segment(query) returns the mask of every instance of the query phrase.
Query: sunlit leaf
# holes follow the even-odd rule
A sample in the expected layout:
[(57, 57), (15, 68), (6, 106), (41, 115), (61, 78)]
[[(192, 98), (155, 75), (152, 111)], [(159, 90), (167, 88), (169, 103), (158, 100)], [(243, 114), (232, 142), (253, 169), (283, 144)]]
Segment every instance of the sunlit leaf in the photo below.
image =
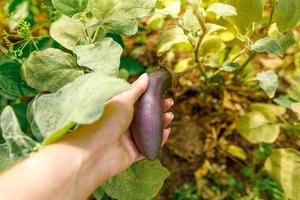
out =
[(217, 2), (213, 4), (208, 7), (207, 10), (208, 12), (212, 12), (216, 14), (216, 15), (220, 17), (233, 16), (237, 15), (237, 11), (236, 8), (231, 5), (226, 4)]
[(300, 152), (294, 149), (275, 149), (277, 150), (273, 150), (271, 157), (269, 157), (265, 163), (264, 169), (268, 172), (269, 176), (279, 182), (288, 198), (292, 200), (296, 200), (300, 199), (300, 189), (299, 191), (300, 183)]
[(284, 107), (272, 104), (260, 103), (255, 103), (251, 104), (251, 110), (255, 112), (259, 112), (263, 114), (270, 122), (275, 123), (277, 122), (277, 117), (284, 115), (286, 112), (286, 108)]
[(22, 74), (24, 78), (28, 85), (40, 91), (49, 91), (53, 92), (56, 91), (79, 76), (83, 74), (83, 70), (77, 67), (75, 60), (72, 55), (64, 52), (58, 49), (48, 48), (48, 49), (32, 53), (28, 59), (24, 63), (22, 67)]
[(225, 48), (225, 44), (224, 43), (218, 36), (214, 35), (210, 35), (204, 38), (203, 42), (200, 47), (200, 55), (206, 55), (210, 53), (216, 53), (224, 49)]
[(88, 2), (88, 0), (52, 0), (53, 6), (59, 11), (63, 14), (70, 17), (73, 17), (74, 15), (83, 11), (87, 8)]
[(229, 21), (235, 25), (240, 32), (242, 34), (246, 34), (247, 32), (248, 27), (252, 25), (254, 22), (258, 22), (262, 17), (262, 15), (264, 8), (264, 0), (242, 0), (244, 1), (238, 0), (222, 0), (222, 2), (229, 4), (236, 8), (237, 14), (236, 16), (228, 17)]
[(1, 126), (3, 138), (4, 138), (8, 146), (9, 152), (9, 157), (14, 160), (22, 159), (38, 148), (39, 144), (28, 136), (23, 133), (20, 126), (16, 116), (12, 108), (13, 107), (8, 106), (2, 111), (1, 116)]
[(50, 34), (52, 38), (64, 47), (68, 49), (72, 50), (74, 47), (79, 41), (81, 39), (85, 37), (84, 29), (83, 25), (80, 24), (80, 22), (74, 20), (66, 16), (62, 16), (62, 17), (58, 19), (58, 20), (51, 24), (50, 30)]
[(186, 42), (188, 41), (188, 37), (186, 36), (181, 28), (177, 26), (169, 26), (165, 31), (164, 30), (160, 36), (157, 46), (158, 46), (157, 53), (160, 56), (167, 51), (173, 47), (174, 45)]
[(185, 58), (187, 59), (183, 59), (178, 62), (175, 67), (174, 72), (175, 73), (181, 73), (187, 70), (191, 64), (192, 59), (190, 58)]
[(277, 74), (272, 71), (266, 71), (257, 74), (256, 78), (259, 82), (260, 87), (264, 90), (269, 97), (272, 98), (274, 97), (277, 89), (279, 85), (278, 77)]
[(138, 0), (134, 1), (130, 0), (90, 0), (90, 6), (92, 10), (92, 14), (100, 21), (102, 26), (111, 32), (128, 35), (132, 35), (136, 33), (138, 29), (138, 21), (140, 18), (150, 14), (154, 10), (155, 4), (155, 0)]
[(149, 161), (146, 160), (135, 163), (131, 167), (121, 174), (104, 183), (101, 187), (109, 196), (115, 198), (119, 200), (149, 200), (154, 198), (161, 188), (163, 184), (165, 179), (169, 176), (169, 171), (160, 165), (159, 161)]
[(247, 152), (246, 154), (245, 150), (238, 146), (234, 145), (230, 145), (227, 150), (228, 153), (233, 156), (242, 160), (247, 160)]
[(273, 18), (273, 22), (276, 22), (278, 27), (280, 31), (285, 32), (290, 30), (295, 27), (300, 19), (300, 0), (277, 0)]
[(121, 92), (130, 88), (130, 86), (126, 81), (116, 78), (104, 75), (100, 72), (95, 72), (78, 77), (75, 81), (68, 84), (58, 91), (56, 93), (43, 95), (36, 100), (36, 104), (33, 108), (34, 119), (40, 131), (46, 139), (43, 143), (48, 144), (54, 142), (62, 137), (71, 128), (76, 124), (80, 124), (80, 125), (93, 123), (101, 117), (104, 107), (104, 103), (113, 96)]
[(181, 8), (181, 1), (179, 0), (175, 0), (168, 3), (166, 7), (161, 9), (156, 9), (155, 12), (157, 14), (165, 15), (168, 16), (169, 15), (175, 18), (177, 17), (180, 12)]
[(79, 65), (83, 67), (87, 67), (95, 71), (100, 71), (106, 74), (111, 75), (117, 75), (118, 69), (119, 68), (121, 55), (123, 51), (122, 47), (111, 38), (108, 37), (94, 44), (84, 45), (75, 46), (74, 51), (73, 49), (74, 52), (77, 56), (77, 61)]
[(256, 144), (261, 143), (259, 142), (271, 143), (275, 142), (278, 137), (280, 133), (280, 124), (274, 123), (269, 121), (269, 119), (263, 114), (259, 112), (250, 112), (240, 118), (237, 123), (237, 130), (242, 137), (243, 137), (250, 142)]
[(183, 19), (183, 24), (185, 29), (192, 33), (193, 36), (198, 36), (196, 35), (201, 31), (201, 27), (198, 20), (193, 11), (193, 9), (192, 7), (188, 7), (184, 14)]

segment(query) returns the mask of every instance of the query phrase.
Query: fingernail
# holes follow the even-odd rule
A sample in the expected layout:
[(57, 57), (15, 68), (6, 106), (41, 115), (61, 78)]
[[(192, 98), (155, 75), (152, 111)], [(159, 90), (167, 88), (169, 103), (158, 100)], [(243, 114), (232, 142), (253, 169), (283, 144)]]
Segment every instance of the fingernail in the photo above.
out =
[(171, 98), (167, 99), (170, 101), (172, 107), (174, 104), (174, 100)]
[(170, 112), (169, 111), (169, 115), (171, 115), (171, 119), (173, 120), (175, 116), (174, 113)]
[(170, 134), (172, 129), (170, 128), (169, 128), (167, 129)]
[(143, 73), (139, 78), (140, 79), (144, 79), (149, 76), (148, 75), (147, 73)]

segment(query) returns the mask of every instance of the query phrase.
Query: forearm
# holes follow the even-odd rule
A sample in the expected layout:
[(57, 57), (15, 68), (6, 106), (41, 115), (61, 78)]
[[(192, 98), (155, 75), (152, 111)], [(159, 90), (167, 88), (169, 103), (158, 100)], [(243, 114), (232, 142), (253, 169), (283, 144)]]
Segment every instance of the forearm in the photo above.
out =
[(61, 199), (65, 200), (70, 199), (85, 199), (103, 182), (123, 169), (126, 165), (119, 165), (120, 169), (116, 170), (117, 163), (128, 163), (129, 161), (126, 155), (122, 155), (122, 150), (115, 147), (110, 147), (109, 143), (102, 138), (105, 130), (97, 129), (97, 124), (80, 128), (76, 133), (71, 134), (62, 141), (52, 145), (48, 146), (24, 161), (20, 163), (0, 177), (0, 186), (1, 196), (5, 199), (28, 199), (32, 200), (49, 199)]

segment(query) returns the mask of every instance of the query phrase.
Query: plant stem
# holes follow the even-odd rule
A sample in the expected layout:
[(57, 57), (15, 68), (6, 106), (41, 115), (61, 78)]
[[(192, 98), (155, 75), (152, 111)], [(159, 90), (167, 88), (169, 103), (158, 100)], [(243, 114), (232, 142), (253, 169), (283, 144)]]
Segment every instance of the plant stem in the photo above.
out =
[(266, 30), (265, 36), (266, 35), (267, 35), (270, 28), (271, 24), (273, 20), (274, 10), (276, 9), (274, 9), (276, 5), (274, 4), (276, 4), (276, 0), (272, 0), (272, 6), (269, 20), (267, 29)]
[(199, 5), (199, 3), (198, 3), (194, 6), (193, 7), (193, 11), (197, 19), (199, 24), (200, 24), (202, 31), (202, 33), (195, 47), (194, 48), (195, 65), (199, 70), (203, 76), (205, 80), (205, 84), (206, 82), (207, 84), (208, 78), (204, 70), (201, 65), (199, 58), (199, 51), (202, 43), (207, 33), (207, 28), (204, 20), (202, 15), (201, 14), (198, 9)]
[(249, 63), (254, 59), (257, 54), (258, 53), (252, 53), (249, 57), (244, 63), (245, 64), (241, 65), (242, 66), (238, 68), (233, 78), (233, 80), (236, 80), (238, 76)]

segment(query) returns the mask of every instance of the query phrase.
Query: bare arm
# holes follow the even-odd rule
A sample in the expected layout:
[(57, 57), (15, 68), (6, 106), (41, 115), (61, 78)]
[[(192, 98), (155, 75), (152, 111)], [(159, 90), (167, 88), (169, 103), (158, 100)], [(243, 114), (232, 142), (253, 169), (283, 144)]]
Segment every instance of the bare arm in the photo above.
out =
[[(64, 139), (43, 149), (39, 152), (34, 154), (5, 173), (0, 176), (0, 199), (23, 200), (58, 199), (67, 200), (86, 199), (102, 183), (113, 176), (118, 174), (126, 169), (135, 162), (143, 158), (138, 151), (132, 139), (128, 128), (132, 120), (134, 108), (133, 105), (146, 90), (148, 83), (148, 77), (143, 74), (133, 85), (133, 89), (111, 99), (107, 104), (102, 118), (94, 124), (87, 126), (82, 126), (75, 132), (66, 136)], [(172, 113), (164, 113), (164, 121), (166, 128), (173, 119)], [(165, 112), (172, 106), (172, 100), (164, 100), (163, 105)], [(170, 129), (164, 129), (164, 143), (170, 133)]]

